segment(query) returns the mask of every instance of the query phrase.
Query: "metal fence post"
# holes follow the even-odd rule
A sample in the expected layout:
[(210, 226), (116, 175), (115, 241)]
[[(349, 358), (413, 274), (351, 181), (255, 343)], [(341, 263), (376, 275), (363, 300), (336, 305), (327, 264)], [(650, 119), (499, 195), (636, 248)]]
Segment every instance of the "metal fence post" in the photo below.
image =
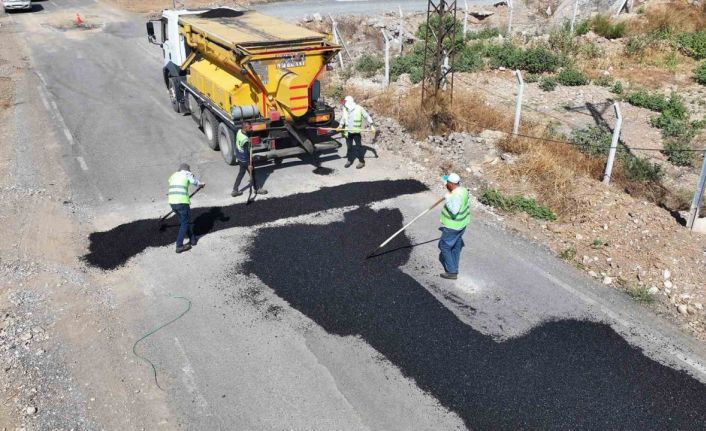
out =
[(468, 14), (469, 10), (467, 0), (464, 0), (465, 9), (464, 12), (463, 32), (464, 39), (464, 41), (467, 33)]
[[(332, 34), (334, 39), (334, 43), (339, 44), (340, 44), (340, 39), (338, 34), (337, 25), (336, 21), (332, 19)], [(339, 49), (338, 55), (338, 59), (341, 69), (345, 68), (344, 67), (343, 56), (341, 51)]]
[(519, 130), (521, 115), (523, 94), (524, 88), (524, 83), (521, 71), (516, 69), (515, 73), (517, 78), (518, 84), (518, 89), (516, 105), (515, 115), (513, 127), (513, 135), (517, 134)]
[(384, 60), (384, 67), (385, 73), (383, 81), (383, 87), (389, 86), (390, 71), (389, 50), (390, 40), (384, 30), (381, 30), (385, 42), (384, 55), (385, 55)]
[(507, 36), (510, 37), (512, 36), (512, 29), (513, 11), (514, 7), (513, 6), (513, 0), (508, 0), (509, 11), (508, 22), (507, 32)]
[(402, 9), (400, 5), (398, 5), (399, 12), (400, 16), (399, 33), (399, 54), (402, 54), (403, 47), (404, 41), (404, 18)]
[(574, 34), (576, 17), (577, 15), (578, 4), (579, 0), (575, 0), (574, 3), (573, 7), (572, 16), (570, 27), (570, 31), (572, 35)]
[(609, 152), (603, 180), (603, 184), (608, 185), (610, 182), (614, 161), (620, 137), (620, 133), (622, 124), (622, 117), (620, 107), (618, 101), (614, 105), (616, 116), (616, 121), (613, 134), (611, 145)]
[(687, 226), (691, 231), (695, 222), (699, 215), (699, 211), (701, 204), (702, 197), (705, 185), (706, 185), (706, 150), (704, 153), (704, 158), (699, 179), (697, 183), (697, 187), (693, 197), (689, 215), (687, 222)]

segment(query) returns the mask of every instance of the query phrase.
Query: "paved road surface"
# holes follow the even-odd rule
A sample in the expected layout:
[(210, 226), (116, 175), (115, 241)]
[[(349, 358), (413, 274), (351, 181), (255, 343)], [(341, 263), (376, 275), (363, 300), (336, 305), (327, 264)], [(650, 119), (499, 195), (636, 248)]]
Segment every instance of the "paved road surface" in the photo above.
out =
[[(88, 268), (114, 295), (112, 324), (125, 329), (120, 340), (133, 340), (149, 329), (176, 316), (185, 304), (173, 295), (189, 297), (191, 312), (143, 344), (143, 353), (156, 363), (164, 393), (154, 390), (149, 367), (131, 357), (131, 342), (113, 343), (115, 368), (97, 369), (98, 375), (113, 376), (113, 387), (77, 375), (78, 389), (106, 400), (129, 398), (131, 403), (89, 412), (96, 429), (369, 429), (373, 430), (550, 428), (557, 429), (704, 429), (706, 425), (706, 353), (670, 326), (616, 292), (605, 289), (537, 247), (502, 231), (488, 216), (478, 215), (468, 232), (460, 281), (451, 284), (438, 279), (436, 217), (428, 217), (392, 246), (395, 251), (365, 262), (362, 257), (383, 237), (422, 210), (441, 190), (426, 191), (406, 180), (405, 161), (392, 157), (371, 160), (363, 171), (344, 169), (342, 160), (334, 156), (325, 161), (331, 175), (316, 175), (309, 164), (293, 161), (278, 169), (262, 168), (270, 195), (248, 207), (228, 196), (235, 172), (208, 148), (191, 120), (171, 112), (160, 75), (159, 49), (146, 43), (141, 19), (87, 0), (44, 1), (39, 12), (12, 15), (25, 31), (37, 77), (27, 84), (27, 97), (46, 107), (46, 125), (60, 137), (60, 160), (71, 181), (74, 200), (89, 216), (87, 252), (125, 248), (117, 265), (102, 265), (86, 255)], [(192, 252), (176, 256), (168, 242), (174, 230), (159, 231), (154, 219), (165, 211), (164, 183), (179, 161), (188, 160), (209, 185), (198, 198), (197, 229), (206, 235)], [(87, 369), (103, 348), (101, 343), (75, 357), (68, 342), (64, 352), (77, 367)], [(103, 26), (93, 31), (60, 30), (79, 8), (85, 19)], [(325, 8), (370, 11), (383, 2), (326, 2)], [(284, 8), (305, 12), (317, 2), (262, 7), (276, 14)], [(72, 428), (71, 417), (56, 415), (47, 419), (47, 427)], [(91, 264), (111, 269), (105, 275)]]

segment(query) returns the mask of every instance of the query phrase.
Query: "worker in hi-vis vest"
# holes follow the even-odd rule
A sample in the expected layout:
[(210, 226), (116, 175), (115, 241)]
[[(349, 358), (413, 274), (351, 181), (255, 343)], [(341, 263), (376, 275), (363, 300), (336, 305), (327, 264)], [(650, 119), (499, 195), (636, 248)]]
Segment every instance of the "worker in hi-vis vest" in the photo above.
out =
[(250, 142), (249, 135), (251, 132), (251, 123), (245, 122), (236, 134), (236, 139), (235, 152), (239, 167), (239, 171), (236, 178), (231, 194), (232, 198), (244, 194), (240, 189), (240, 185), (246, 171), (249, 173), (252, 187), (256, 194), (267, 195), (267, 190), (258, 187), (254, 173), (254, 167), (252, 161), (252, 146)]
[[(198, 181), (190, 171), (190, 165), (183, 163), (179, 165), (179, 170), (170, 176), (169, 183), (168, 202), (174, 212), (179, 218), (180, 226), (177, 236), (176, 245), (176, 253), (180, 253), (188, 250), (197, 244), (197, 239), (192, 230), (190, 224), (190, 204), (189, 185), (201, 188), (205, 186), (205, 183)], [(184, 245), (183, 242), (185, 237), (188, 233), (190, 243)]]
[(445, 204), (441, 212), (441, 237), (439, 241), (439, 245), (440, 252), (439, 259), (443, 266), (445, 272), (441, 274), (442, 278), (454, 280), (458, 277), (461, 250), (464, 245), (463, 237), (466, 227), (470, 221), (469, 193), (468, 190), (460, 185), (460, 177), (454, 173), (442, 177), (448, 192), (445, 197)]
[(364, 153), (361, 142), (361, 134), (363, 130), (363, 117), (374, 134), (375, 130), (372, 118), (363, 107), (355, 103), (354, 99), (350, 96), (344, 97), (343, 111), (339, 128), (343, 130), (343, 134), (346, 139), (347, 151), (347, 161), (345, 165), (346, 168), (350, 167), (356, 158), (360, 161), (355, 168), (360, 169), (365, 166)]

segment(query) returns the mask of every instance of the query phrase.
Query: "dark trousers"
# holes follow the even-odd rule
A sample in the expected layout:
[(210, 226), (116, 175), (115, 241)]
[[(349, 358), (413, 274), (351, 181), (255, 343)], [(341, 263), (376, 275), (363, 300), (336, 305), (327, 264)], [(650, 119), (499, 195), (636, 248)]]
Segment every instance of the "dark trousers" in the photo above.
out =
[(458, 274), (461, 250), (465, 245), (462, 237), (465, 232), (465, 228), (460, 230), (455, 230), (444, 227), (440, 228), (442, 234), (439, 243), (440, 254), (439, 259), (444, 268), (445, 272), (452, 274)]
[(176, 246), (182, 248), (184, 239), (187, 233), (191, 242), (194, 242), (194, 235), (190, 225), (190, 208), (189, 204), (172, 204), (171, 207), (179, 219), (180, 227), (177, 235)]
[[(233, 188), (234, 191), (238, 191), (240, 189), (240, 185), (245, 174), (248, 170), (248, 166), (249, 166), (248, 162), (238, 161), (239, 169)], [(255, 179), (254, 170), (253, 167), (253, 172), (251, 175), (251, 179), (252, 185), (255, 190), (258, 190), (259, 188)]]
[(348, 161), (353, 162), (356, 158), (362, 163), (364, 163), (364, 154), (361, 142), (361, 133), (349, 133), (346, 138), (347, 152), (347, 156)]

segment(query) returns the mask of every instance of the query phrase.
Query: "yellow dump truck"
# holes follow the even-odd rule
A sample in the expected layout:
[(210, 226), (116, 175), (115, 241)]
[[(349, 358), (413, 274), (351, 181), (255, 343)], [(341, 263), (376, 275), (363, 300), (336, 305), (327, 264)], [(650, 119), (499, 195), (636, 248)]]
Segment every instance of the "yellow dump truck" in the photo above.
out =
[(203, 131), (209, 147), (220, 151), (227, 164), (236, 164), (234, 135), (245, 122), (251, 123), (254, 134), (251, 141), (255, 159), (273, 159), (276, 163), (285, 157), (306, 154), (314, 156), (319, 152), (336, 149), (341, 145), (329, 136), (317, 134), (317, 128), (330, 125), (334, 120), (334, 110), (321, 99), (319, 77), (340, 49), (328, 36), (254, 11), (241, 11), (228, 8), (219, 8), (204, 11), (164, 10), (160, 19), (147, 22), (147, 32), (150, 42), (162, 47), (164, 58), (163, 76), (174, 110), (179, 113), (190, 114)]

